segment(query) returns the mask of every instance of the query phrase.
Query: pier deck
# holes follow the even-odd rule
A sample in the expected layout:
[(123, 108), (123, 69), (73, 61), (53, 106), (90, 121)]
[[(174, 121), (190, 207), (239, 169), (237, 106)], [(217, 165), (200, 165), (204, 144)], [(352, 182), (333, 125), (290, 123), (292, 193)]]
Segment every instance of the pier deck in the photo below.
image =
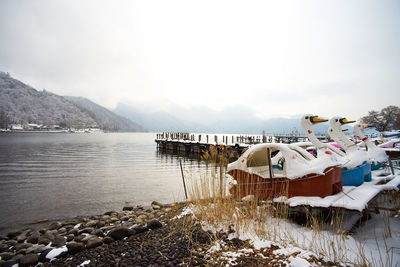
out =
[[(308, 140), (306, 136), (302, 136), (290, 134), (268, 135), (227, 135), (217, 134), (213, 135), (205, 134), (177, 133), (157, 133), (155, 141), (159, 150), (170, 152), (183, 153), (197, 154), (201, 155), (206, 152), (209, 152), (211, 147), (216, 147), (217, 150), (227, 152), (230, 160), (236, 160), (248, 146), (255, 144), (276, 142), (277, 143), (288, 143), (299, 142)], [(319, 139), (323, 140), (327, 140), (327, 136), (318, 136)]]

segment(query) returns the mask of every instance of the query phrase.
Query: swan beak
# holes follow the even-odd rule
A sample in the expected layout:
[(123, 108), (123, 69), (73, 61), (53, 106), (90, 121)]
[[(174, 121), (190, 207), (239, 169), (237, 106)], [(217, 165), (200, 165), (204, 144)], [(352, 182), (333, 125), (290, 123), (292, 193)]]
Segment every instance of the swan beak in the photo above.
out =
[(348, 131), (348, 129), (342, 129), (342, 132)]
[(320, 118), (317, 116), (312, 116), (311, 119), (312, 124), (323, 123), (321, 122), (326, 122), (329, 120)]
[(347, 120), (346, 118), (342, 118), (341, 120), (340, 118), (340, 121), (342, 125), (345, 124), (354, 123), (355, 121), (354, 120), (352, 121)]

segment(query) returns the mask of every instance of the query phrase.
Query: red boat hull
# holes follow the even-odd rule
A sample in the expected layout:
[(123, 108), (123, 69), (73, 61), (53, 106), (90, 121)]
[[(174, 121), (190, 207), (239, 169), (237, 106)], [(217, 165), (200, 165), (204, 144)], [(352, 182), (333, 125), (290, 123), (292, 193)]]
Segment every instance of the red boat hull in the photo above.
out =
[(258, 175), (239, 170), (233, 170), (228, 172), (237, 182), (237, 184), (231, 187), (230, 192), (234, 197), (241, 198), (250, 195), (254, 195), (256, 198), (265, 199), (272, 197), (285, 196), (289, 197), (300, 196), (314, 196), (323, 197), (335, 194), (342, 190), (342, 186), (341, 169), (337, 166), (328, 168), (324, 171), (324, 175), (311, 174), (297, 179), (279, 178), (263, 178)]

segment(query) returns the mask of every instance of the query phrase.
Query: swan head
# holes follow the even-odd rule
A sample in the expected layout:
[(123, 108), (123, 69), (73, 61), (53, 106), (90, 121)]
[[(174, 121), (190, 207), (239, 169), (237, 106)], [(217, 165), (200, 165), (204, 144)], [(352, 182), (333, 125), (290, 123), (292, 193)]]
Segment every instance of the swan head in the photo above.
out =
[(336, 117), (331, 118), (330, 122), (330, 126), (337, 129), (341, 126), (347, 124), (356, 122), (353, 120), (347, 120), (347, 118), (343, 117), (336, 116)]
[(301, 125), (303, 129), (303, 130), (308, 129), (310, 129), (312, 126), (313, 125), (324, 122), (329, 121), (326, 119), (320, 118), (316, 115), (308, 114), (306, 114), (302, 116), (301, 121)]
[(365, 137), (364, 136), (363, 131), (363, 129), (370, 128), (371, 126), (366, 124), (360, 123), (356, 123), (354, 126), (354, 131), (355, 135), (356, 135), (361, 138)]

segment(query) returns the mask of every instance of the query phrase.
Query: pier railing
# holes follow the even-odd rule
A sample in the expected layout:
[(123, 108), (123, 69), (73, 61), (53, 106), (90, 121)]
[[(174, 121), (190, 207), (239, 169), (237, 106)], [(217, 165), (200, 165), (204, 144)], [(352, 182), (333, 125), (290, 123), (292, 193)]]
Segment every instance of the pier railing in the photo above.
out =
[[(218, 145), (249, 145), (263, 143), (270, 143), (274, 142), (279, 143), (291, 143), (295, 142), (308, 141), (308, 137), (304, 136), (289, 134), (280, 134), (246, 135), (242, 135), (204, 134), (185, 133), (179, 132), (165, 132), (161, 133), (156, 133), (156, 140), (163, 141), (169, 141), (192, 142), (205, 144)], [(319, 139), (325, 140), (328, 138), (325, 136), (318, 136)]]

